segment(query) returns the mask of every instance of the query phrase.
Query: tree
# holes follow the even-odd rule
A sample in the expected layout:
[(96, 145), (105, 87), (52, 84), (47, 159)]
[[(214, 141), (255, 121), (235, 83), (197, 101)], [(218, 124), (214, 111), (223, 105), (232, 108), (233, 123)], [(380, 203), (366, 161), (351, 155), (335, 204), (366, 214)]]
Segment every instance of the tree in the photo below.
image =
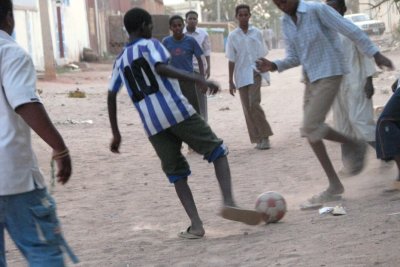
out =
[[(275, 25), (277, 21), (281, 14), (271, 0), (268, 1), (264, 0), (247, 0), (245, 4), (249, 5), (251, 9), (252, 16), (251, 20), (254, 25), (260, 28), (264, 28), (266, 24)], [(245, 3), (241, 0), (220, 0), (220, 16), (222, 22), (233, 21), (235, 20), (235, 7), (240, 4)], [(207, 21), (217, 21), (218, 14), (217, 7), (217, 0), (204, 0), (204, 10), (207, 15)]]

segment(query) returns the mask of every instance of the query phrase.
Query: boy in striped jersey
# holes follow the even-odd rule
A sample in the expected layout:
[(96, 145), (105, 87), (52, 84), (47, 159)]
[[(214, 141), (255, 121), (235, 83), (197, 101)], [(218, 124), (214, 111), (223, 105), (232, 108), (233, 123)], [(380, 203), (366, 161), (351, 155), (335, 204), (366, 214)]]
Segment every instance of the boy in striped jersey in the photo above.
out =
[(113, 136), (110, 148), (113, 153), (119, 153), (121, 137), (118, 127), (116, 115), (116, 96), (123, 83), (126, 87), (135, 107), (138, 111), (149, 139), (161, 161), (162, 167), (170, 182), (174, 184), (178, 196), (192, 224), (187, 229), (178, 234), (181, 238), (195, 239), (203, 237), (205, 232), (190, 189), (187, 182), (187, 178), (190, 174), (190, 169), (188, 163), (181, 152), (182, 141), (186, 143), (197, 152), (204, 155), (204, 159), (214, 164), (217, 179), (222, 193), (224, 205), (220, 214), (227, 219), (239, 221), (249, 224), (258, 224), (261, 220), (259, 214), (254, 211), (237, 208), (232, 195), (230, 171), (228, 161), (226, 156), (228, 152), (221, 139), (216, 136), (208, 125), (197, 113), (182, 94), (177, 79), (195, 81), (204, 93), (209, 88), (211, 94), (217, 93), (219, 89), (218, 85), (210, 81), (206, 81), (203, 76), (192, 73), (186, 73), (168, 65), (169, 52), (158, 40), (151, 39), (152, 31), (152, 19), (148, 12), (139, 8), (134, 8), (127, 12), (124, 18), (124, 24), (129, 36), (129, 41), (124, 50), (117, 58), (114, 64), (113, 72), (109, 87), (108, 102), (109, 115)]

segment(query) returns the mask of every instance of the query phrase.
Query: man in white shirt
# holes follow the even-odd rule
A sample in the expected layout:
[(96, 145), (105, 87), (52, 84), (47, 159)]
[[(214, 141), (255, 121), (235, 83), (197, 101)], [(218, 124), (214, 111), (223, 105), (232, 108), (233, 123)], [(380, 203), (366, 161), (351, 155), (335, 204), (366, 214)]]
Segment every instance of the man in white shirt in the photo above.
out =
[[(334, 125), (337, 130), (347, 135), (359, 138), (365, 140), (375, 149), (375, 135), (376, 125), (374, 121), (374, 113), (372, 100), (372, 96), (374, 92), (372, 77), (376, 72), (374, 60), (364, 55), (351, 40), (340, 34), (343, 49), (347, 62), (350, 67), (350, 72), (343, 76), (340, 90), (332, 107), (333, 113)], [(352, 171), (348, 163), (347, 157), (352, 155), (351, 147), (345, 144), (341, 144), (342, 154), (342, 159), (343, 167), (338, 173), (342, 175), (351, 175)], [(328, 0), (326, 3), (337, 11), (343, 16), (347, 9), (344, 0)]]
[(63, 139), (50, 120), (36, 93), (36, 74), (31, 58), (11, 37), (14, 28), (13, 7), (11, 0), (1, 0), (0, 5), (0, 143), (0, 168), (1, 172), (0, 185), (0, 266), (6, 266), (4, 235), (5, 228), (31, 266), (64, 266), (63, 249), (67, 251), (75, 263), (77, 259), (69, 248), (63, 237), (57, 216), (54, 199), (47, 193), (43, 176), (40, 171), (32, 148), (30, 127), (53, 149), (52, 159), (56, 162), (58, 170), (57, 176), (60, 183), (64, 184), (68, 182), (72, 172), (71, 161), (68, 151)]
[[(198, 21), (198, 16), (197, 12), (193, 11), (188, 11), (185, 16), (186, 23), (186, 27), (184, 29), (184, 34), (193, 37), (197, 42), (203, 51), (203, 56), (202, 56), (205, 73), (205, 77), (207, 80), (210, 76), (211, 63), (210, 60), (211, 49), (211, 45), (208, 33), (204, 30), (197, 27)], [(208, 120), (207, 96), (199, 90), (196, 90), (196, 92), (199, 104), (200, 114), (206, 122)], [(196, 73), (200, 73), (198, 64), (197, 59), (193, 56), (193, 68)]]
[(270, 148), (269, 136), (273, 135), (271, 128), (267, 120), (264, 112), (261, 106), (261, 75), (255, 69), (254, 61), (261, 57), (267, 56), (267, 51), (261, 31), (254, 27), (249, 25), (249, 20), (251, 16), (250, 9), (248, 5), (241, 4), (236, 7), (236, 18), (239, 22), (239, 27), (232, 31), (228, 36), (226, 48), (226, 56), (229, 61), (229, 86), (230, 94), (234, 96), (237, 88), (238, 88), (244, 113), (250, 139), (251, 143), (257, 143), (255, 148), (261, 150)]

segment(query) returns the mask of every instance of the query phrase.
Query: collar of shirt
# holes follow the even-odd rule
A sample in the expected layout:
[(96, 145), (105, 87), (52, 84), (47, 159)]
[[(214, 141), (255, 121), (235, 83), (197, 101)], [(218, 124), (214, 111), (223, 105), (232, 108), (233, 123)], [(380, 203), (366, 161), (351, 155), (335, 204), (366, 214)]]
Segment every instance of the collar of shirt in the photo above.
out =
[(248, 35), (252, 34), (255, 30), (256, 32), (256, 28), (254, 26), (250, 25), (249, 26), (247, 32), (244, 32), (242, 28), (238, 27), (237, 26), (237, 30), (239, 34)]
[(9, 41), (15, 42), (15, 40), (6, 32), (2, 30), (0, 30), (0, 38), (7, 39)]
[(187, 27), (184, 27), (183, 32), (183, 33), (194, 34), (200, 34), (200, 32), (198, 27), (197, 26), (193, 32), (191, 32), (187, 31)]

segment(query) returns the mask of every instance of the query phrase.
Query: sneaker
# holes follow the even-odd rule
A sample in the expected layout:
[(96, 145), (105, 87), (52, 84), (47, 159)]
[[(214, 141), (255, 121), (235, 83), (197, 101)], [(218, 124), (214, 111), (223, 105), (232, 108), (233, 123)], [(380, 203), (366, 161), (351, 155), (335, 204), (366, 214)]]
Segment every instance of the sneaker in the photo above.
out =
[(269, 139), (262, 139), (260, 143), (257, 144), (256, 148), (260, 150), (264, 150), (269, 149), (271, 148)]

